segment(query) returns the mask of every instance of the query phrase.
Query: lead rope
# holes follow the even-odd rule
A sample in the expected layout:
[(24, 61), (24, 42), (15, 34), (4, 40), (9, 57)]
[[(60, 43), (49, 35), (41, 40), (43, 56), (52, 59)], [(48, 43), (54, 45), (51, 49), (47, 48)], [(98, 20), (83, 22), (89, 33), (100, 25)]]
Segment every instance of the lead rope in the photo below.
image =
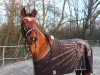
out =
[(33, 75), (36, 75), (37, 71), (36, 73), (36, 69), (34, 65), (35, 65), (35, 58), (36, 54), (35, 56), (36, 50), (36, 42), (35, 44), (35, 50), (33, 58), (33, 66), (34, 70), (33, 71)]
[(25, 48), (25, 61), (28, 57), (28, 54), (29, 50), (27, 48), (27, 40), (25, 38), (25, 44), (24, 42)]

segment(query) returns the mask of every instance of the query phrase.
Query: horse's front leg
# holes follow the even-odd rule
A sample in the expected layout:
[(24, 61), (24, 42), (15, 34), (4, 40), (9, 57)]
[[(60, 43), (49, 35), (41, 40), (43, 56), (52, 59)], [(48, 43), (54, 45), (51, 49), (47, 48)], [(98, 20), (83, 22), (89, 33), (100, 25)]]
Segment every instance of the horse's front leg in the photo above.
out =
[(81, 70), (77, 70), (75, 71), (76, 75), (80, 75), (81, 74)]
[(83, 70), (82, 73), (82, 75), (91, 75), (91, 73), (89, 71), (85, 70)]

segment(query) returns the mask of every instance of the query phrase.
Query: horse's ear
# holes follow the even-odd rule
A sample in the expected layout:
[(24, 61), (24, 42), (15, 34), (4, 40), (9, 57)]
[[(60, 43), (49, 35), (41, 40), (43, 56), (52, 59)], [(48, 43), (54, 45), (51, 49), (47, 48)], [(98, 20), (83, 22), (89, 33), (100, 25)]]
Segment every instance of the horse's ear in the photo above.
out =
[(26, 12), (25, 7), (21, 10), (21, 16), (24, 17), (26, 16)]
[(35, 8), (32, 12), (32, 16), (35, 18), (37, 14), (37, 12)]

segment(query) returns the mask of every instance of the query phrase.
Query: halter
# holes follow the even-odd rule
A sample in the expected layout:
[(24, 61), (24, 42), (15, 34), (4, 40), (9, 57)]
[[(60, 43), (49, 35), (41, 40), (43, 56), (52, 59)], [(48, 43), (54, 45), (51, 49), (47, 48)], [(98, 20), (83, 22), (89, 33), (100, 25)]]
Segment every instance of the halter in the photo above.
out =
[[(29, 43), (28, 33), (32, 31), (34, 31), (37, 37), (37, 30), (36, 29), (31, 27), (27, 30), (24, 29), (24, 21), (21, 25), (21, 28), (22, 34), (25, 39), (25, 48), (26, 48), (28, 41)], [(29, 21), (31, 21), (29, 22), (36, 20), (32, 17), (24, 17), (23, 20), (25, 20), (25, 19)], [(34, 43), (36, 40), (36, 38), (34, 38)], [(33, 42), (32, 41), (32, 43), (33, 43)]]
[(27, 36), (29, 32), (34, 31), (36, 34), (37, 36), (37, 32), (35, 28), (31, 28), (26, 32), (26, 36)]

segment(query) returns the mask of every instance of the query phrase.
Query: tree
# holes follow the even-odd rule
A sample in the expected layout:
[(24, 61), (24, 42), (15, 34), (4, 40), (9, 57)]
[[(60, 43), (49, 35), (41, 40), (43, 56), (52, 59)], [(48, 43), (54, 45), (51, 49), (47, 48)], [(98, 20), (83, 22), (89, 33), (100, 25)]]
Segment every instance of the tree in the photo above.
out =
[(1, 45), (8, 45), (21, 44), (19, 43), (23, 41), (21, 41), (22, 36), (21, 36), (19, 24), (21, 23), (19, 23), (20, 21), (19, 8), (22, 6), (19, 5), (18, 7), (18, 3), (17, 5), (16, 0), (8, 0), (10, 1), (3, 0), (3, 3), (2, 3), (4, 7), (3, 12), (4, 10), (6, 15), (3, 17), (6, 17), (6, 19), (4, 23), (3, 23), (1, 27), (2, 27), (1, 30), (1, 34), (2, 34), (1, 38), (2, 40), (0, 42)]
[(85, 13), (87, 13), (86, 16), (85, 22), (84, 23), (82, 32), (81, 37), (81, 38), (85, 39), (86, 35), (86, 33), (87, 29), (91, 26), (97, 17), (100, 13), (100, 9), (98, 10), (96, 10), (98, 5), (100, 4), (100, 1), (98, 0), (88, 0), (88, 6), (85, 2), (84, 0), (84, 2), (87, 7), (86, 9), (89, 11), (86, 11), (85, 9)]

